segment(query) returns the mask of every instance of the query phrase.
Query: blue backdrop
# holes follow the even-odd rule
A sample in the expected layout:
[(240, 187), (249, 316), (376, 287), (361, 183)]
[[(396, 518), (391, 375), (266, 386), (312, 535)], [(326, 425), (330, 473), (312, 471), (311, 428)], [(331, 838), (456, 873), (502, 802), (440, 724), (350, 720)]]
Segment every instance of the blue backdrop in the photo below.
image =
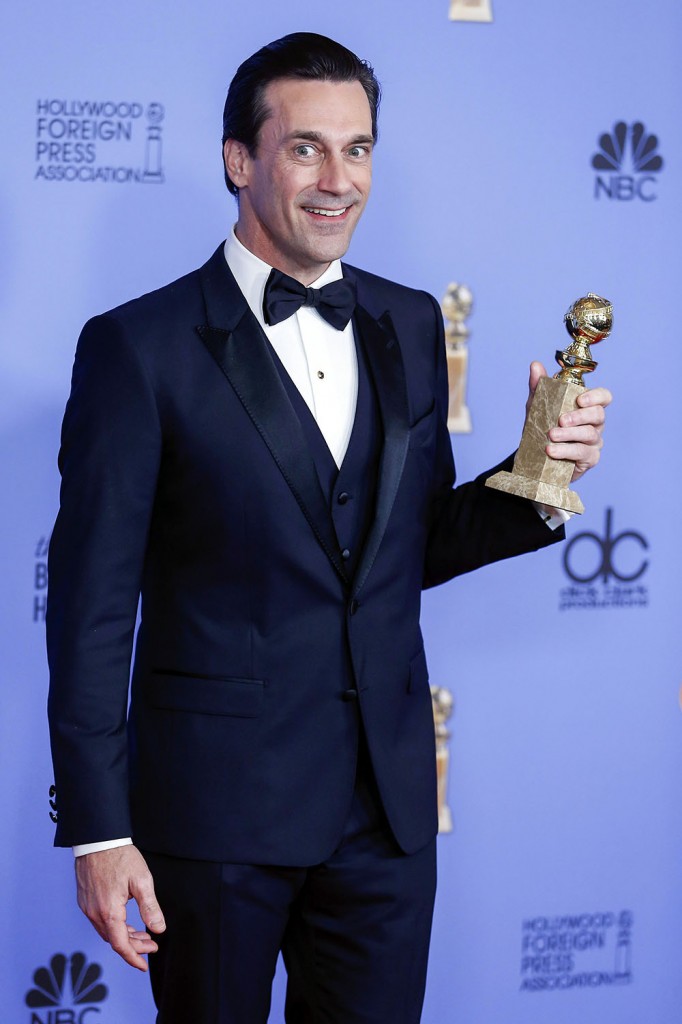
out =
[[(676, 358), (681, 193), (679, 112), (681, 7), (673, 0), (646, 5), (629, 0), (495, 1), (493, 24), (452, 23), (447, 0), (349, 0), (341, 7), (264, 0), (256, 7), (197, 0), (192, 6), (122, 0), (117, 5), (34, 2), (5, 12), (0, 75), (5, 96), (0, 221), (3, 231), (0, 297), (3, 325), (0, 419), (5, 494), (0, 511), (3, 574), (0, 850), (4, 920), (0, 980), (5, 1016), (18, 1024), (144, 1024), (154, 1018), (147, 982), (107, 950), (75, 906), (71, 854), (51, 849), (44, 637), (45, 555), (57, 503), (56, 450), (76, 337), (85, 318), (200, 265), (228, 231), (236, 212), (222, 182), (219, 139), (225, 89), (238, 63), (265, 41), (302, 28), (332, 35), (374, 63), (385, 90), (372, 200), (350, 252), (352, 263), (441, 295), (450, 280), (465, 281), (474, 290), (469, 387), (474, 433), (453, 438), (460, 475), (465, 479), (505, 455), (519, 438), (529, 360), (551, 362), (565, 338), (561, 318), (570, 301), (592, 289), (615, 303), (614, 335), (593, 353), (601, 364), (593, 379), (615, 391), (602, 464), (579, 488), (588, 511), (568, 528), (573, 544), (482, 571), (425, 595), (423, 620), (432, 680), (455, 693), (450, 784), (455, 831), (439, 840), (440, 882), (424, 1022), (471, 1024), (678, 1024), (682, 1007), (682, 863), (680, 664), (677, 420), (680, 387)], [(271, 1019), (282, 1021), (280, 978)]]

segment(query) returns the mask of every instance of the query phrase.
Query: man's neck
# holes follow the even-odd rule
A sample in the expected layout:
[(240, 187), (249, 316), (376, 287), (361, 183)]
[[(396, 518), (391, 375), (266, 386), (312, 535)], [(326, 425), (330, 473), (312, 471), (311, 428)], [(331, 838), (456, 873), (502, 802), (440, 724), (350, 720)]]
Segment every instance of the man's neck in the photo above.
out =
[(281, 253), (273, 253), (270, 246), (265, 242), (251, 236), (242, 223), (238, 220), (234, 230), (238, 241), (253, 255), (270, 266), (293, 278), (307, 287), (320, 278), (330, 266), (331, 262), (322, 263), (303, 267), (289, 263)]

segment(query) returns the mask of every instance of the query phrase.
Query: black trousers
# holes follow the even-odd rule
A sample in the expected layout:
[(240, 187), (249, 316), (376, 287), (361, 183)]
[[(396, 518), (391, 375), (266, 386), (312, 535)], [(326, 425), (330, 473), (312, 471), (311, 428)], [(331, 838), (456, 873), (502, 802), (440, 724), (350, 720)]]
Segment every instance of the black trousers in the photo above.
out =
[(145, 851), (168, 927), (159, 940), (159, 951), (149, 957), (152, 988), (158, 1011), (157, 1024), (266, 1024), (277, 957), (281, 949), (288, 975), (285, 1014), (286, 1024), (419, 1024), (423, 1001), (436, 879), (435, 840), (416, 854), (404, 855), (395, 844), (381, 809), (365, 755), (360, 757), (353, 805), (340, 844), (328, 861), (312, 867), (259, 866), (184, 860)]

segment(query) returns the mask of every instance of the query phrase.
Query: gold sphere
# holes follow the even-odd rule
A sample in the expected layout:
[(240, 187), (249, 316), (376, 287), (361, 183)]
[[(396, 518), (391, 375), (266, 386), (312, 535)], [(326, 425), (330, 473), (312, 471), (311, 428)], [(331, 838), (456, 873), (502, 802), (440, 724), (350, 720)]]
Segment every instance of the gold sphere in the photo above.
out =
[(565, 315), (564, 320), (567, 331), (575, 340), (582, 338), (586, 339), (588, 343), (593, 344), (600, 342), (610, 334), (613, 321), (613, 306), (608, 300), (594, 293), (589, 292), (587, 296), (581, 297), (573, 303)]

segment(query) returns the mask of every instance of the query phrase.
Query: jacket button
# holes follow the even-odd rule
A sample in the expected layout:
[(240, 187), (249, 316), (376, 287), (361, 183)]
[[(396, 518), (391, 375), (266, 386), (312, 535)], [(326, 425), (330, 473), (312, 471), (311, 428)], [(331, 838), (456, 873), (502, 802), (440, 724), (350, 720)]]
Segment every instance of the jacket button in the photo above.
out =
[(342, 695), (342, 699), (347, 702), (355, 701), (358, 696), (357, 690), (352, 688), (344, 691)]
[(357, 599), (352, 599), (350, 603), (349, 608), (350, 615), (355, 615), (358, 609), (359, 605)]
[(338, 504), (345, 505), (348, 501), (350, 497), (348, 493), (344, 491), (339, 494), (337, 498)]
[(346, 548), (341, 551), (341, 556), (343, 560), (348, 560), (351, 554), (350, 549)]

